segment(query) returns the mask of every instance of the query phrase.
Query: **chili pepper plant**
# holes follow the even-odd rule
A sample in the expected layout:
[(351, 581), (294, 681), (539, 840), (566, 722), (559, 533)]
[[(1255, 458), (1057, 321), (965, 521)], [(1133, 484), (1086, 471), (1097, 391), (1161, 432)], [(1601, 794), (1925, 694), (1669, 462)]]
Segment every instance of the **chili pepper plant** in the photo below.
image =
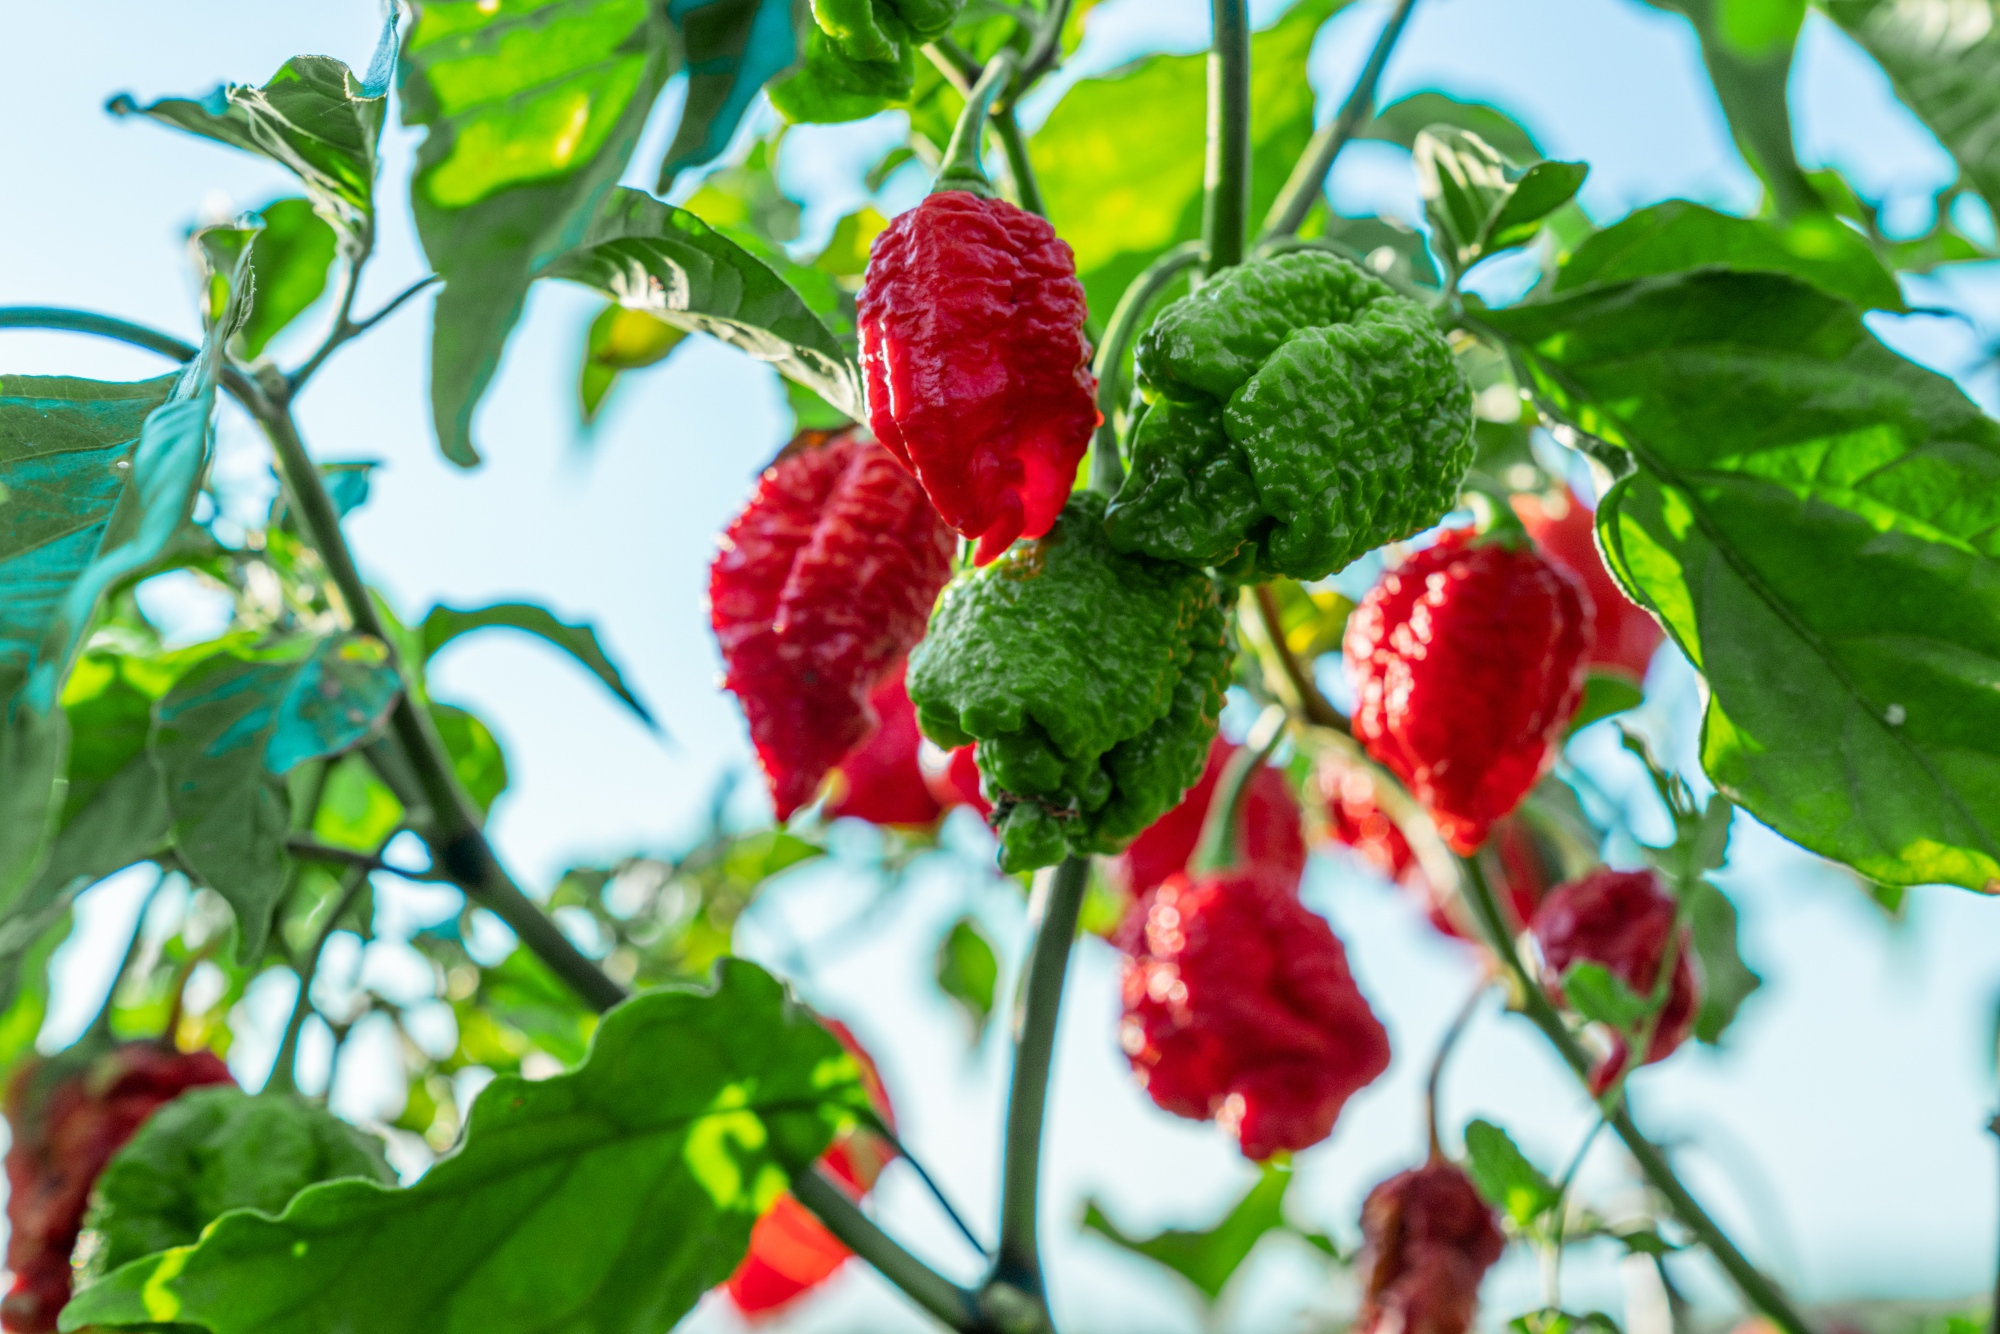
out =
[[(1045, 1284), (1039, 1194), (1056, 1022), (1080, 933), (1122, 958), (1117, 1049), (1159, 1115), (1204, 1122), (1261, 1172), (1215, 1230), (1133, 1239), (1093, 1206), (1087, 1225), (1217, 1296), (1259, 1234), (1290, 1229), (1346, 1271), (1367, 1334), (1465, 1334), (1501, 1254), (1612, 1238), (1676, 1295), (1675, 1272), (1705, 1254), (1749, 1313), (1793, 1334), (1817, 1321), (1758, 1266), (1634, 1120), (1627, 1089), (1693, 1043), (1719, 1043), (1758, 979), (1736, 954), (1735, 908), (1715, 882), (1736, 810), (1879, 886), (2000, 887), (1999, 426), (1952, 383), (1879, 342), (1869, 314), (1907, 310), (1896, 275), (1985, 257), (1956, 204), (2000, 206), (2000, 33), (1918, 2), (1817, 0), (1964, 169), (1929, 235), (1895, 240), (1837, 174), (1799, 165), (1785, 102), (1803, 3), (1677, 0), (1765, 199), (1751, 218), (1672, 200), (1600, 225), (1575, 201), (1588, 165), (1549, 159), (1506, 113), (1432, 92), (1381, 105), (1379, 82), (1422, 0), (1395, 0), (1354, 83), (1316, 113), (1304, 58), (1340, 0), (1298, 0), (1254, 33), (1243, 0), (1213, 0), (1211, 48), (1043, 88), (1078, 50), (1089, 0), (422, 0), (392, 6), (371, 59), (298, 55), (265, 81), (107, 108), (139, 133), (197, 135), (277, 164), (295, 191), (190, 235), (198, 340), (67, 307), (0, 308), (0, 328), (72, 331), (158, 354), (150, 380), (0, 375), (0, 1052), (10, 1065), (6, 1330), (660, 1332), (711, 1296), (760, 1321), (790, 1310), (856, 1256), (936, 1323), (969, 1334), (1043, 1334), (1068, 1324)], [(352, 441), (306, 441), (293, 410), (330, 360), (389, 320), (429, 319), (431, 428), (446, 459), (477, 466), (479, 409), (531, 288), (552, 281), (598, 293), (577, 387), (582, 417), (699, 334), (782, 375), (797, 438), (739, 442), (763, 466), (707, 570), (711, 630), (769, 797), (770, 822), (747, 828), (724, 799), (700, 843), (520, 884), (485, 831), (508, 772), (491, 729), (433, 694), (426, 664), (461, 634), (507, 626), (567, 651), (649, 726), (654, 720), (591, 630), (529, 603), (400, 610), (365, 581), (342, 527), (371, 484)], [(981, 1259), (972, 1280), (933, 1269), (865, 1207), (882, 1172), (913, 1169), (885, 1083), (857, 1038), (730, 947), (733, 925), (769, 879), (826, 853), (835, 820), (877, 825), (883, 884), (937, 849), (947, 820), (1028, 897), (1032, 934), (1016, 993), (996, 1218), (947, 1214)], [(1645, 1182), (1639, 1206), (1587, 1201), (1489, 1121), (1440, 1125), (1435, 1088), (1462, 1022), (1436, 1051), (1396, 1050), (1332, 925), (1300, 893), (1315, 848), (1373, 869), (1482, 960), (1481, 985), (1547, 1040)], [(1610, 825), (1562, 756), (1569, 735), (1634, 707), (1655, 653), (1681, 653), (1703, 681), (1702, 798), (1630, 732), (1673, 833), (1605, 864)], [(1371, 1191), (1344, 1245), (1283, 1213), (1287, 1175), (1395, 1060), (1430, 1066), (1427, 1149)], [(415, 937), (454, 1035), (441, 1044), (386, 994), (334, 1005), (313, 984), (330, 941), (373, 933), (376, 887), (391, 879), (448, 887), (463, 911)], [(72, 1047), (37, 1053), (51, 957), (85, 888), (145, 862), (161, 876), (104, 1010)], [(893, 217), (862, 206), (806, 254), (774, 164), (819, 142), (794, 128), (873, 119), (903, 131), (868, 176), (925, 182)], [(344, 1123), (297, 1086), (306, 1033), (342, 1040), (370, 1014), (404, 1035), (405, 1107), (391, 1127)], [(385, 223), (378, 147), (391, 113), (422, 135), (406, 194), (429, 274), (396, 295), (359, 299)], [(1344, 149), (1366, 137), (1411, 151), (1426, 225), (1336, 214), (1324, 188)], [(274, 1065), (246, 1093), (219, 1060), (250, 982), (274, 968), (298, 979)], [(224, 522), (214, 423), (225, 402), (262, 432), (278, 489), (261, 522)], [(193, 573), (230, 598), (224, 633), (170, 646), (136, 590), (167, 572)], [(940, 944), (938, 983), (984, 1023), (1002, 966), (971, 917)], [(1532, 1334), (1615, 1322), (1562, 1308), (1554, 1282), (1543, 1307), (1486, 1312)], [(411, 1181), (388, 1169), (381, 1132), (435, 1156)], [(1473, 272), (1493, 259), (1519, 280), (1504, 303)], [(672, 127), (656, 159), (638, 153), (658, 103)], [(455, 1080), (494, 1075), (463, 1109)]]

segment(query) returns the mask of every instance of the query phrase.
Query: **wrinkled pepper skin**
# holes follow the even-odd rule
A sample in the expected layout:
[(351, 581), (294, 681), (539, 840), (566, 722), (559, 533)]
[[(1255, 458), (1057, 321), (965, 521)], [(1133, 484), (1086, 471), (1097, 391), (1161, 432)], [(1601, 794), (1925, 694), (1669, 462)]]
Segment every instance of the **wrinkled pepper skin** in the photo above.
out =
[(870, 426), (879, 440), (917, 475), (937, 509), (955, 530), (978, 543), (975, 560), (984, 565), (1017, 539), (1043, 536), (1062, 510), (1099, 419), (1083, 326), (1087, 306), (1070, 249), (1044, 220), (1005, 202), (947, 190), (896, 217), (874, 242), (858, 300), (857, 313)]
[(1052, 864), (1066, 854), (1115, 853), (1175, 804), (1199, 776), (1213, 736), (1231, 666), (1225, 620), (1209, 578), (1186, 567), (1112, 552), (1103, 534), (1103, 498), (1079, 492), (1046, 537), (1017, 545), (990, 565), (959, 575), (940, 598), (926, 637), (911, 656), (907, 683), (924, 733), (943, 748), (978, 742), (977, 761), (995, 809), (989, 819), (1001, 837), (1001, 868), (1010, 872)]
[(776, 110), (793, 122), (832, 123), (858, 119), (877, 113), (890, 103), (907, 100), (913, 92), (918, 47), (948, 32), (963, 6), (963, 0), (812, 0), (814, 24), (807, 32), (803, 57), (796, 72), (771, 82), (766, 90)]
[(13, 1140), (6, 1155), (8, 1239), (6, 1260), (13, 1282), (0, 1306), (0, 1327), (14, 1334), (44, 1334), (57, 1329), (58, 1314), (71, 1296), (72, 1254), (81, 1232), (91, 1190), (107, 1163), (156, 1109), (190, 1088), (234, 1082), (223, 1061), (211, 1052), (180, 1053), (155, 1042), (129, 1042), (83, 1063), (66, 1063), (63, 1056), (26, 1062), (9, 1084), (5, 1109)]
[(1469, 529), (1456, 529), (1384, 575), (1349, 618), (1343, 644), (1346, 669), (1355, 692), (1354, 735), (1430, 811), (1444, 840), (1459, 854), (1470, 854), (1483, 843), (1493, 823), (1512, 811), (1554, 763), (1566, 727), (1582, 696), (1592, 633), (1589, 597), (1576, 578), (1523, 543), (1474, 537)]
[(1594, 638), (1589, 660), (1591, 667), (1619, 672), (1641, 682), (1664, 633), (1658, 622), (1625, 594), (1607, 568), (1596, 546), (1594, 513), (1567, 487), (1549, 498), (1527, 492), (1511, 497), (1511, 505), (1543, 554), (1581, 579), (1593, 606)]
[(1282, 880), (1251, 870), (1199, 876), (1174, 875), (1136, 902), (1118, 931), (1117, 943), (1123, 952), (1121, 1046), (1150, 1096), (1163, 1110), (1192, 1119), (1213, 1119), (1236, 1138), (1245, 1156), (1260, 1162), (1278, 1151), (1300, 1151), (1328, 1137), (1346, 1101), (1388, 1069), (1389, 1038), (1351, 977), (1340, 941)]
[(1165, 308), (1136, 344), (1136, 366), (1149, 405), (1130, 435), (1128, 476), (1108, 515), (1113, 543), (1118, 549), (1220, 570), (1234, 579), (1321, 578), (1370, 550), (1433, 526), (1452, 508), (1473, 455), (1471, 391), (1428, 313), (1355, 265), (1323, 251), (1302, 250), (1236, 266)]
[(836, 790), (825, 806), (827, 816), (857, 818), (879, 826), (924, 827), (934, 825), (946, 807), (933, 795), (919, 761), (920, 731), (904, 683), (904, 670), (900, 667), (877, 687), (868, 703), (879, 720), (875, 731), (838, 764)]
[(1377, 1185), (1365, 1200), (1362, 1213), (1363, 1247), (1357, 1271), (1364, 1292), (1354, 1334), (1468, 1334), (1476, 1314), (1481, 1280), (1506, 1247), (1492, 1209), (1460, 1168), (1441, 1159), (1399, 1174)]
[[(1559, 887), (1542, 902), (1530, 927), (1546, 971), (1547, 992), (1557, 1005), (1565, 1004), (1561, 978), (1574, 963), (1596, 962), (1641, 998), (1652, 995), (1677, 913), (1677, 903), (1653, 870), (1623, 871), (1601, 868), (1580, 879)], [(1699, 1006), (1699, 988), (1688, 930), (1682, 928), (1666, 1003), (1658, 1017), (1642, 1064), (1652, 1064), (1672, 1054), (1690, 1035)], [(1595, 1096), (1608, 1090), (1625, 1068), (1629, 1053), (1624, 1038), (1614, 1035), (1607, 1055), (1591, 1072), (1590, 1086)]]
[[(1196, 850), (1224, 769), (1240, 748), (1216, 737), (1201, 776), (1178, 804), (1143, 831), (1112, 864), (1111, 875), (1128, 896), (1135, 898), (1185, 869)], [(1304, 874), (1308, 853), (1301, 827), (1302, 811), (1285, 776), (1265, 763), (1249, 779), (1235, 833), (1238, 863), (1272, 876), (1296, 889)]]
[(868, 697), (922, 635), (932, 604), (951, 573), (954, 539), (912, 478), (877, 444), (854, 431), (833, 435), (805, 432), (766, 470), (746, 507), (725, 531), (710, 570), (710, 614), (725, 666), (724, 685), (740, 699), (780, 822), (813, 798), (829, 771), (869, 736), (877, 721)]

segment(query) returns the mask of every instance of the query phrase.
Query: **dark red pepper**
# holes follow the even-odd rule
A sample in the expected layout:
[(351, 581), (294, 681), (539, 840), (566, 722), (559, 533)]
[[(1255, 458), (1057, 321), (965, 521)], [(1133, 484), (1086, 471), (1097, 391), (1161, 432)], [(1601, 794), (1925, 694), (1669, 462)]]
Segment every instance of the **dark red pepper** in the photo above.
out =
[(710, 572), (710, 613), (726, 669), (724, 683), (741, 701), (779, 821), (813, 798), (825, 777), (877, 724), (869, 696), (922, 636), (933, 602), (951, 574), (953, 537), (912, 478), (887, 452), (857, 430), (834, 435), (805, 432), (764, 472), (751, 499), (723, 535)]
[(1369, 754), (1403, 781), (1431, 814), (1448, 845), (1463, 855), (1478, 849), (1493, 823), (1512, 811), (1554, 762), (1566, 727), (1581, 697), (1591, 641), (1590, 602), (1579, 580), (1523, 543), (1479, 538), (1459, 528), (1386, 573), (1349, 618), (1343, 648), (1357, 703), (1352, 729)]
[(857, 308), (870, 425), (876, 435), (921, 481), (935, 506), (955, 530), (978, 543), (975, 558), (982, 565), (1020, 537), (1042, 537), (1060, 514), (1099, 419), (1089, 349), (1083, 333), (1087, 305), (1071, 251), (1045, 220), (1003, 201), (945, 189), (895, 218), (874, 241)]
[(1350, 975), (1343, 947), (1324, 920), (1303, 905), (1290, 885), (1251, 870), (1194, 877), (1176, 873), (1133, 905), (1116, 939), (1124, 953), (1122, 1046), (1150, 1096), (1163, 1110), (1194, 1119), (1214, 1119), (1235, 1137), (1247, 1158), (1262, 1160), (1281, 1150), (1298, 1151), (1327, 1138), (1348, 1098), (1382, 1074), (1390, 1059), (1388, 1036)]
[[(1163, 882), (1169, 875), (1186, 870), (1199, 842), (1223, 769), (1239, 748), (1218, 737), (1212, 743), (1202, 776), (1177, 806), (1146, 829), (1111, 863), (1114, 876), (1128, 895), (1135, 897)], [(1303, 876), (1308, 854), (1301, 828), (1301, 810), (1283, 774), (1268, 765), (1261, 765), (1249, 781), (1236, 831), (1237, 863), (1269, 873), (1295, 889)]]
[(1492, 1210), (1460, 1168), (1446, 1161), (1436, 1160), (1383, 1181), (1369, 1193), (1362, 1210), (1363, 1249), (1357, 1269), (1364, 1296), (1354, 1327), (1355, 1334), (1468, 1334), (1476, 1314), (1480, 1284), (1486, 1271), (1499, 1259), (1506, 1245)]
[(1594, 639), (1589, 661), (1592, 666), (1611, 669), (1642, 680), (1653, 655), (1665, 635), (1657, 621), (1624, 593), (1605, 565), (1595, 543), (1594, 513), (1567, 486), (1551, 497), (1523, 492), (1512, 497), (1512, 506), (1540, 550), (1551, 560), (1581, 578), (1594, 608)]

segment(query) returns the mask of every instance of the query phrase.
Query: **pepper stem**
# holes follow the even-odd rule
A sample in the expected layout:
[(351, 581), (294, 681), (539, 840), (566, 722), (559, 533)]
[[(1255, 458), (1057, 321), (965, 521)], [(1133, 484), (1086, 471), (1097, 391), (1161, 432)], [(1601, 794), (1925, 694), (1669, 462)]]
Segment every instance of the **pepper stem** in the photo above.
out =
[(995, 198), (995, 191), (981, 164), (982, 145), (989, 112), (995, 98), (1013, 76), (1016, 58), (1012, 51), (1002, 51), (988, 61), (977, 82), (971, 90), (956, 125), (931, 192), (965, 191), (983, 198)]
[(1206, 244), (1206, 277), (1243, 261), (1250, 200), (1250, 31), (1246, 0), (1212, 0), (1212, 44), (1208, 59), (1208, 107), (1203, 238)]
[(1238, 859), (1237, 832), (1253, 779), (1283, 736), (1287, 712), (1282, 705), (1272, 704), (1261, 714), (1245, 740), (1245, 744), (1233, 754), (1220, 776), (1205, 818), (1199, 842), (1189, 868), (1195, 874), (1226, 870)]

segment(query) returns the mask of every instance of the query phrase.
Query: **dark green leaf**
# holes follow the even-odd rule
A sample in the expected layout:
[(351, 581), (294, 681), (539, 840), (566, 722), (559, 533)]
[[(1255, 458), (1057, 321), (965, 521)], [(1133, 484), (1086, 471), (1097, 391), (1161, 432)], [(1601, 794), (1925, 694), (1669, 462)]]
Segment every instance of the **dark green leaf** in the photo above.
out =
[(542, 607), (524, 603), (502, 603), (466, 611), (442, 605), (431, 608), (421, 624), (422, 660), (427, 661), (451, 641), (465, 634), (488, 628), (506, 628), (528, 633), (565, 652), (594, 675), (650, 726), (656, 726), (651, 715), (625, 684), (621, 674), (604, 653), (592, 626), (564, 622)]
[(200, 99), (169, 98), (141, 107), (127, 94), (112, 98), (108, 109), (120, 115), (143, 114), (179, 128), (270, 159), (292, 172), (305, 186), (321, 216), (341, 233), (343, 241), (355, 253), (365, 253), (372, 242), (374, 181), (377, 145), (386, 113), (386, 98), (395, 52), (397, 10), (393, 7), (370, 69), (360, 78), (343, 62), (324, 56), (300, 56), (286, 62), (265, 86), (225, 84)]
[(300, 197), (276, 200), (259, 211), (265, 225), (253, 243), (251, 262), (256, 284), (251, 312), (241, 331), (241, 357), (252, 361), (262, 354), (269, 340), (315, 303), (326, 290), (329, 269), (337, 254), (335, 231), (319, 216), (311, 202)]
[(971, 1039), (976, 1043), (984, 1031), (993, 1007), (998, 977), (998, 961), (992, 946), (973, 918), (963, 917), (954, 923), (941, 942), (935, 959), (935, 974), (939, 987), (964, 1013), (969, 1023)]
[(1546, 216), (1571, 200), (1588, 172), (1581, 163), (1538, 162), (1521, 172), (1507, 157), (1474, 133), (1441, 126), (1419, 132), (1414, 149), (1420, 188), (1433, 231), (1433, 242), (1449, 265), (1462, 272), (1486, 256), (1533, 239)]
[[(1074, 250), (1091, 309), (1099, 320), (1107, 319), (1125, 285), (1161, 251), (1200, 234), (1203, 184), (1202, 156), (1188, 148), (1203, 142), (1207, 100), (1206, 55), (1149, 57), (1103, 77), (1082, 79), (1066, 93), (1031, 142), (1033, 160), (1051, 221)], [(1313, 132), (1314, 98), (1305, 63), (1319, 28), (1344, 5), (1344, 0), (1301, 0), (1280, 21), (1252, 37), (1252, 219), (1262, 219)]]
[(1357, 219), (1321, 213), (1324, 222), (1318, 233), (1318, 239), (1332, 244), (1372, 271), (1395, 280), (1436, 288), (1441, 281), (1434, 262), (1422, 235), (1394, 220), (1375, 218)]
[(2000, 883), (2000, 699), (1993, 690), (2000, 638), (2000, 429), (1947, 380), (1898, 357), (1873, 339), (1857, 309), (1783, 275), (1705, 271), (1578, 291), (1553, 301), (1480, 316), (1516, 343), (1550, 407), (1588, 434), (1630, 451), (1640, 470), (1615, 485), (1598, 509), (1600, 546), (1624, 587), (1655, 613), (1706, 678), (1711, 692), (1703, 731), (1703, 765), (1720, 790), (1783, 835), (1885, 884)]
[(1418, 133), (1435, 124), (1471, 132), (1514, 162), (1532, 162), (1546, 156), (1533, 136), (1509, 115), (1485, 103), (1461, 101), (1440, 92), (1420, 92), (1386, 107), (1361, 129), (1357, 137), (1384, 140), (1413, 150)]
[(1636, 707), (1643, 702), (1644, 692), (1640, 685), (1629, 677), (1617, 672), (1593, 671), (1587, 677), (1583, 696), (1567, 730), (1571, 734), (1592, 723)]
[(381, 725), (402, 687), (382, 642), (358, 634), (287, 642), (270, 649), (215, 654), (195, 666), (158, 703), (150, 748), (163, 778), (176, 851), (187, 868), (228, 900), (238, 915), (242, 959), (260, 958), (273, 907), (279, 899), (289, 861), (284, 844), (291, 827), (291, 805), (284, 779), (297, 765), (354, 747)]
[(1664, 1257), (1684, 1249), (1668, 1241), (1655, 1228), (1635, 1227), (1628, 1230), (1613, 1233), (1617, 1240), (1626, 1247), (1627, 1253), (1657, 1257)]
[(483, 722), (470, 712), (448, 705), (435, 703), (430, 708), (431, 716), (450, 757), (456, 778), (483, 815), (490, 812), (493, 803), (507, 787), (509, 779), (506, 761), (497, 741)]
[(216, 1334), (316, 1334), (332, 1328), (410, 1334), (458, 1328), (492, 1334), (571, 1329), (607, 1334), (655, 1334), (671, 1326), (741, 1260), (755, 1219), (869, 1104), (854, 1059), (762, 970), (730, 959), (709, 991), (668, 990), (635, 997), (605, 1016), (581, 1070), (539, 1082), (500, 1075), (477, 1097), (461, 1148), (406, 1190), (347, 1180), (307, 1189), (278, 1218), (242, 1211), (218, 1219), (198, 1244), (128, 1265), (77, 1296), (63, 1313), (66, 1328), (173, 1321), (205, 1326)]
[(1637, 212), (1584, 242), (1563, 265), (1553, 288), (1559, 293), (1595, 283), (1608, 283), (1717, 265), (1740, 271), (1789, 273), (1860, 307), (1900, 311), (1906, 308), (1894, 277), (1881, 264), (1863, 237), (1829, 214), (1810, 215), (1787, 224), (1733, 217), (1688, 201), (1672, 200)]
[(1557, 1187), (1527, 1159), (1504, 1129), (1481, 1118), (1468, 1123), (1464, 1133), (1467, 1156), (1465, 1170), (1483, 1197), (1500, 1209), (1522, 1230), (1529, 1229), (1561, 1202)]
[(1134, 1238), (1115, 1226), (1094, 1201), (1087, 1204), (1082, 1226), (1123, 1248), (1149, 1258), (1187, 1279), (1211, 1303), (1218, 1300), (1225, 1286), (1264, 1235), (1285, 1227), (1282, 1204), (1291, 1179), (1291, 1168), (1273, 1163), (1264, 1165), (1260, 1177), (1217, 1225), (1204, 1231), (1170, 1229), (1148, 1238)]
[(1545, 218), (1573, 198), (1588, 174), (1588, 167), (1581, 163), (1542, 161), (1529, 167), (1488, 225), (1482, 244), (1483, 251), (1490, 254), (1529, 242), (1540, 229)]
[(232, 1085), (189, 1090), (153, 1113), (106, 1167), (94, 1188), (88, 1226), (97, 1236), (88, 1271), (98, 1277), (134, 1260), (196, 1242), (206, 1225), (234, 1209), (254, 1209), (276, 1215), (305, 1187), (341, 1178), (361, 1178), (386, 1185), (396, 1182), (379, 1140), (305, 1099), (282, 1093), (251, 1095)]
[(1692, 900), (1688, 906), (1693, 950), (1699, 962), (1702, 981), (1700, 1006), (1695, 1019), (1695, 1036), (1705, 1043), (1716, 1044), (1734, 1019), (1743, 1001), (1761, 985), (1761, 978), (1744, 963), (1738, 949), (1737, 911), (1728, 897), (1706, 880), (1699, 880), (1690, 889)]
[(1575, 963), (1563, 974), (1561, 985), (1568, 1006), (1584, 1019), (1605, 1024), (1622, 1033), (1634, 1033), (1652, 1009), (1650, 998), (1636, 993), (1620, 978), (1598, 963), (1586, 960)]
[[(686, 330), (704, 332), (765, 361), (850, 414), (860, 414), (859, 373), (838, 338), (808, 300), (762, 260), (691, 213), (660, 202), (643, 193), (620, 188), (611, 195), (577, 246), (547, 266), (546, 275), (582, 282), (632, 309), (642, 310)], [(826, 276), (802, 270), (827, 288), (826, 301), (834, 299)]]
[(428, 127), (411, 187), (412, 205), (426, 255), (446, 283), (434, 310), (431, 398), (440, 447), (452, 461), (469, 466), (479, 459), (471, 439), (471, 416), (494, 373), (531, 281), (579, 242), (631, 154), (652, 104), (670, 71), (672, 45), (666, 8), (641, 0), (577, 0), (564, 4), (440, 0), (423, 6), (404, 46), (400, 85), (405, 123)]
[(679, 171), (711, 161), (726, 148), (746, 111), (765, 82), (794, 64), (800, 56), (795, 24), (811, 26), (810, 12), (788, 0), (682, 0), (667, 7), (669, 16), (679, 27), (681, 62), (689, 73), (687, 91), (674, 139), (662, 164), (655, 193), (666, 195)]
[(602, 310), (589, 327), (579, 385), (580, 414), (585, 425), (594, 424), (609, 393), (623, 371), (651, 366), (667, 358), (687, 336), (687, 332), (643, 310), (629, 308), (613, 302)]
[(1883, 67), (1900, 99), (1935, 133), (1995, 214), (2000, 216), (2000, 28), (1989, 5), (1902, 4), (1881, 0), (1823, 0), (1823, 8)]

